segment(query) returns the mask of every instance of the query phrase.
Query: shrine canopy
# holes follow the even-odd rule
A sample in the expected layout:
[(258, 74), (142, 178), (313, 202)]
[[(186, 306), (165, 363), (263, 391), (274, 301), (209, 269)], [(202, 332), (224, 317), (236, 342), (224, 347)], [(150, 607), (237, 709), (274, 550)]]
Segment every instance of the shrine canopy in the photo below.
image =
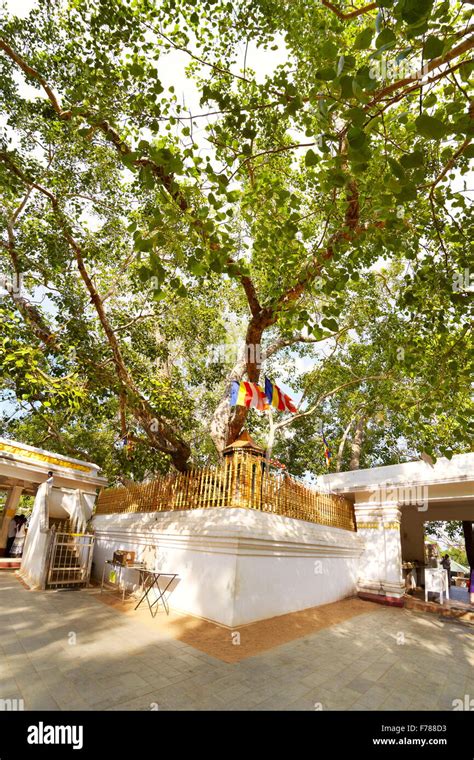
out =
[(84, 530), (91, 516), (98, 491), (106, 484), (106, 479), (100, 475), (100, 466), (90, 462), (76, 459), (38, 448), (10, 439), (0, 438), (0, 491), (7, 492), (5, 506), (0, 521), (0, 557), (5, 555), (9, 523), (19, 508), (21, 495), (33, 495), (35, 499), (29, 524), (29, 529), (21, 567), (36, 586), (41, 582), (48, 546), (47, 538), (51, 524), (51, 519), (72, 521), (78, 530)]
[(88, 491), (103, 487), (107, 483), (106, 478), (101, 476), (99, 466), (93, 463), (76, 459), (38, 448), (16, 441), (0, 437), (0, 489), (9, 491), (14, 488), (21, 488), (22, 493), (35, 495), (39, 485), (48, 479), (48, 473), (53, 472), (54, 486), (61, 488), (83, 489)]

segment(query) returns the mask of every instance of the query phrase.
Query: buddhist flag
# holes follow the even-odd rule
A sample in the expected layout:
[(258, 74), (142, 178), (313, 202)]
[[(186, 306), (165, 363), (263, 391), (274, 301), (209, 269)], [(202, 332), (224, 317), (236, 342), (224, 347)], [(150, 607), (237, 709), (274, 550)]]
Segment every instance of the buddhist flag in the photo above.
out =
[(240, 382), (233, 380), (231, 388), (230, 402), (231, 406), (243, 406), (249, 408), (255, 408), (261, 411), (268, 409), (267, 399), (263, 390), (258, 384), (244, 381)]
[(325, 437), (324, 432), (322, 432), (322, 436), (325, 447), (324, 455), (326, 459), (326, 465), (329, 469), (331, 456), (327, 441)]
[(272, 383), (265, 377), (265, 393), (269, 404), (281, 411), (288, 411), (292, 413), (297, 413), (297, 409), (292, 400), (288, 395), (284, 394), (278, 386)]

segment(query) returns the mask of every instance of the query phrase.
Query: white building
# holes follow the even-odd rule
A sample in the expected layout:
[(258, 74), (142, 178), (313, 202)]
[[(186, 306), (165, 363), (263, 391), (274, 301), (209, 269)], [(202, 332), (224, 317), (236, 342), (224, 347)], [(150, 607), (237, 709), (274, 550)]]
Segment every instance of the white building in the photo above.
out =
[[(402, 567), (403, 560), (424, 562), (423, 523), (432, 520), (474, 520), (474, 453), (438, 460), (433, 467), (422, 461), (399, 465), (327, 475), (319, 479), (320, 489), (349, 497), (354, 503), (357, 532), (278, 514), (269, 514), (266, 507), (221, 506), (204, 509), (167, 509), (161, 506), (159, 511), (142, 511), (132, 500), (126, 510), (119, 512), (97, 513), (93, 520), (96, 537), (94, 560), (96, 576), (100, 575), (105, 560), (118, 548), (136, 552), (136, 557), (160, 572), (179, 573), (179, 581), (170, 597), (171, 607), (232, 627), (333, 601), (356, 594), (368, 599), (402, 605), (405, 588)], [(132, 573), (128, 583), (133, 585)]]
[(450, 460), (440, 457), (433, 466), (421, 460), (397, 465), (324, 475), (320, 480), (323, 487), (348, 496), (353, 499), (358, 533), (364, 540), (364, 550), (360, 560), (357, 587), (360, 596), (368, 598), (378, 597), (382, 601), (397, 603), (405, 592), (402, 569), (403, 561), (424, 563), (424, 523), (429, 521), (474, 520), (474, 452), (455, 456)]
[[(251, 622), (339, 600), (354, 595), (391, 604), (403, 604), (405, 589), (402, 567), (404, 560), (424, 565), (424, 523), (433, 520), (474, 520), (474, 454), (457, 455), (452, 460), (440, 459), (432, 466), (422, 461), (322, 476), (317, 481), (321, 492), (340, 496), (320, 496), (283, 474), (275, 476), (266, 475), (261, 450), (245, 435), (231, 449), (223, 467), (200, 471), (198, 475), (173, 475), (164, 490), (161, 484), (143, 484), (113, 492), (103, 491), (91, 526), (95, 536), (93, 574), (100, 580), (107, 559), (118, 549), (135, 552), (136, 559), (157, 572), (179, 574), (168, 599), (173, 608), (234, 628)], [(8, 526), (22, 493), (36, 494), (21, 570), (28, 584), (41, 588), (50, 587), (54, 522), (69, 519), (83, 532), (94, 506), (97, 492), (106, 484), (96, 465), (49, 452), (0, 438), (0, 487), (9, 491), (0, 532), (0, 549), (5, 546)], [(124, 584), (131, 589), (137, 587), (138, 572), (124, 569)], [(68, 544), (64, 551), (70, 555), (76, 549)], [(73, 578), (74, 566), (65, 580)]]
[[(106, 479), (100, 476), (98, 465), (36, 448), (13, 440), (0, 438), (0, 489), (8, 492), (0, 528), (0, 557), (5, 554), (9, 524), (16, 512), (22, 494), (36, 496), (23, 552), (21, 572), (26, 582), (32, 587), (45, 588), (48, 572), (54, 559), (52, 554), (53, 524), (60, 522), (68, 522), (77, 531), (83, 531), (92, 514), (98, 490), (106, 484)], [(64, 543), (62, 547), (62, 562), (64, 566), (67, 557), (78, 565), (73, 556), (81, 553), (75, 548)], [(71, 566), (69, 576), (74, 574)]]

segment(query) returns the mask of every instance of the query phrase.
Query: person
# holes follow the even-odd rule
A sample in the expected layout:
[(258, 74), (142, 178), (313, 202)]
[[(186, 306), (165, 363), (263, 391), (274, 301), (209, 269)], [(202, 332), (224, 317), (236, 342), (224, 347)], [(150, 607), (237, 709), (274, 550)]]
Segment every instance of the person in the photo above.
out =
[(450, 587), (451, 585), (451, 561), (449, 555), (446, 553), (443, 557), (441, 561), (441, 564), (443, 568), (447, 571), (448, 577), (448, 583)]
[(15, 557), (21, 557), (23, 552), (23, 548), (26, 535), (26, 528), (27, 518), (23, 515), (18, 515), (17, 518), (17, 525), (16, 532), (10, 552), (10, 556)]
[(8, 531), (6, 547), (6, 556), (9, 557), (11, 552), (12, 547), (17, 533), (18, 521), (19, 515), (15, 515), (10, 521), (8, 528)]

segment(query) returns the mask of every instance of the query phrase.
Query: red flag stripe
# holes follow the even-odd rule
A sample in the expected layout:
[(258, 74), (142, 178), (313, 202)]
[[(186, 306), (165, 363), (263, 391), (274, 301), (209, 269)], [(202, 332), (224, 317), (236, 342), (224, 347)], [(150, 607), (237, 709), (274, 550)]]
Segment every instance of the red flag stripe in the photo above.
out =
[(275, 387), (276, 391), (278, 395), (278, 407), (277, 407), (279, 411), (285, 411), (285, 404), (284, 395), (278, 387)]
[(250, 407), (252, 400), (253, 395), (252, 390), (252, 385), (249, 381), (244, 381), (244, 385), (246, 390), (245, 405), (248, 409)]

